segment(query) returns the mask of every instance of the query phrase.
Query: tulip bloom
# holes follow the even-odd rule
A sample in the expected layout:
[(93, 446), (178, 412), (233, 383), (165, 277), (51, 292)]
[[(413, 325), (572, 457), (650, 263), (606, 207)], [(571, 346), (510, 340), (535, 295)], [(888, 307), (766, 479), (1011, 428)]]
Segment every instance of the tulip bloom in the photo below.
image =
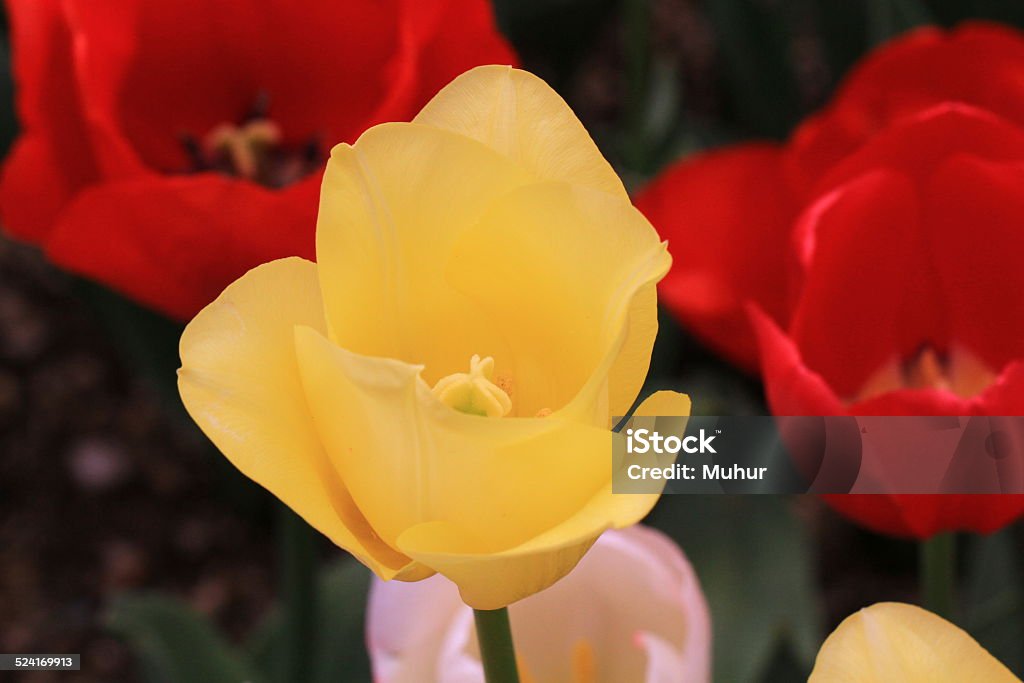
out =
[(743, 368), (757, 368), (759, 353), (744, 307), (751, 300), (785, 326), (793, 311), (790, 269), (794, 260), (792, 244), (798, 217), (819, 197), (834, 187), (843, 163), (892, 124), (941, 104), (962, 103), (991, 113), (1014, 126), (1024, 126), (1024, 82), (1018, 77), (1024, 66), (1024, 40), (1016, 29), (976, 21), (951, 31), (922, 28), (889, 42), (864, 58), (838, 88), (835, 97), (822, 111), (803, 122), (785, 144), (758, 142), (739, 144), (695, 155), (671, 166), (637, 196), (637, 205), (667, 239), (693, 245), (659, 286), (665, 305), (707, 343)]
[[(747, 366), (760, 365), (771, 411), (778, 415), (1023, 415), (1024, 407), (1024, 284), (1018, 262), (1024, 248), (1021, 230), (1024, 146), (1024, 39), (1017, 31), (986, 25), (970, 25), (949, 33), (927, 28), (890, 43), (865, 59), (825, 111), (803, 124), (786, 146), (740, 146), (683, 163), (657, 182), (639, 203), (669, 237), (704, 246), (667, 278), (663, 292), (667, 301), (713, 343)], [(838, 510), (876, 531), (921, 538), (949, 530), (993, 531), (1024, 513), (1024, 496), (891, 496), (828, 496)], [(714, 199), (713, 188), (738, 199)]]
[[(179, 389), (190, 415), (233, 463), (385, 579), (418, 580), (438, 571), (459, 585), (465, 602), (478, 609), (496, 609), (543, 589), (567, 573), (605, 529), (631, 525), (649, 512), (657, 495), (612, 495), (612, 417), (627, 413), (645, 379), (656, 329), (656, 283), (670, 267), (670, 256), (653, 229), (630, 202), (620, 181), (566, 104), (538, 78), (507, 67), (479, 67), (454, 80), (409, 123), (383, 124), (334, 149), (324, 178), (317, 232), (317, 264), (295, 258), (266, 263), (238, 280), (190, 323), (182, 338)], [(687, 397), (660, 391), (640, 407), (648, 414), (687, 415)]]
[(0, 183), (0, 215), (4, 229), (16, 238), (39, 244), (56, 264), (101, 282), (150, 307), (179, 319), (188, 319), (239, 276), (260, 263), (285, 256), (312, 257), (318, 191), (328, 150), (337, 142), (351, 141), (372, 124), (408, 119), (446, 82), (476, 64), (515, 63), (514, 54), (497, 31), (488, 0), (306, 0), (299, 2), (229, 0), (5, 0), (11, 23), (18, 115), (23, 131), (7, 160)]
[(825, 642), (820, 651), (808, 683), (961, 683), (968, 681), (991, 683), (1020, 683), (1019, 679), (960, 628), (919, 607), (895, 603), (880, 603), (862, 610), (844, 620)]
[[(709, 683), (711, 638), (709, 612), (695, 572), (677, 546), (658, 531), (637, 526), (604, 534), (578, 566), (564, 581), (510, 608), (522, 682), (561, 681), (576, 683), (620, 682), (649, 683)], [(437, 577), (415, 584), (373, 583), (368, 609), (367, 640), (377, 683), (481, 683), (484, 679), (475, 638), (472, 612), (461, 603), (452, 584)]]

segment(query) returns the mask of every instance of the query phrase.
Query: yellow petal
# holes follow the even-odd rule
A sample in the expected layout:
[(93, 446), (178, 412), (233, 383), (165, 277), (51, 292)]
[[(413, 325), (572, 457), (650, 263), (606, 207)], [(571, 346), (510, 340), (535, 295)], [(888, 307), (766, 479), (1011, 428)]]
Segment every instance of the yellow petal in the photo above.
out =
[(385, 541), (394, 546), (399, 536), (409, 528), (425, 522), (445, 521), (457, 524), (476, 541), (493, 551), (518, 545), (576, 513), (610, 479), (611, 432), (557, 418), (488, 418), (456, 411), (440, 402), (419, 375), (421, 368), (393, 360), (358, 355), (337, 346), (311, 328), (296, 329), (296, 348), (304, 389), (321, 440), (359, 508)]
[(541, 179), (564, 181), (585, 186), (623, 198), (627, 196), (621, 181), (576, 116), (558, 94), (534, 74), (504, 66), (481, 66), (464, 73), (439, 92), (415, 118), (414, 122), (453, 131), (478, 140), (521, 165)]
[[(658, 501), (658, 494), (612, 494), (610, 478), (615, 468), (622, 464), (611, 462), (611, 452), (606, 450), (600, 457), (608, 479), (585, 504), (563, 521), (522, 543), (505, 549), (496, 549), (491, 539), (469, 531), (455, 520), (425, 523), (407, 531), (398, 540), (398, 546), (406, 554), (447, 577), (457, 584), (464, 602), (477, 609), (495, 609), (512, 603), (546, 588), (570, 572), (604, 530), (622, 528), (638, 523)], [(669, 415), (688, 415), (690, 402), (688, 396), (660, 391), (655, 399), (656, 406), (647, 408), (645, 414), (656, 408), (659, 413)], [(595, 438), (600, 430), (576, 426), (573, 438), (591, 435)], [(623, 437), (604, 431), (606, 448), (611, 448), (610, 439)], [(532, 497), (523, 497), (522, 507), (535, 504)], [(570, 486), (570, 480), (563, 480), (563, 485)]]
[(261, 265), (231, 285), (187, 326), (180, 343), (182, 363), (178, 381), (180, 394), (190, 415), (219, 449), (243, 473), (267, 489), (342, 548), (348, 550), (382, 577), (390, 578), (403, 570), (414, 571), (409, 559), (380, 542), (350, 497), (343, 481), (331, 467), (314, 428), (300, 382), (293, 341), (293, 327), (300, 325), (325, 330), (316, 265), (296, 257)]
[(432, 384), (444, 376), (464, 371), (468, 359), (475, 354), (494, 357), (500, 370), (506, 353), (499, 333), (479, 323), (477, 307), (445, 281), (444, 270), (454, 242), (464, 230), (475, 223), (495, 198), (533, 179), (526, 171), (474, 140), (443, 130), (409, 123), (380, 125), (369, 130), (352, 146), (339, 144), (333, 151), (324, 177), (317, 231), (317, 250), (321, 282), (332, 339), (353, 352), (426, 365), (425, 378)]
[(1019, 679), (960, 628), (919, 607), (895, 603), (880, 603), (865, 609), (847, 618), (827, 639), (818, 655), (809, 683), (1019, 683)]
[[(477, 225), (467, 230), (457, 242), (446, 271), (452, 285), (476, 304), (486, 328), (500, 330), (510, 350), (504, 364), (512, 363), (514, 415), (533, 415), (544, 409), (562, 409), (590, 384), (586, 410), (605, 428), (610, 415), (626, 414), (646, 376), (657, 325), (655, 284), (667, 271), (672, 261), (654, 229), (628, 201), (590, 189), (559, 182), (546, 182), (521, 187), (496, 200)], [(608, 401), (593, 403), (605, 388)]]

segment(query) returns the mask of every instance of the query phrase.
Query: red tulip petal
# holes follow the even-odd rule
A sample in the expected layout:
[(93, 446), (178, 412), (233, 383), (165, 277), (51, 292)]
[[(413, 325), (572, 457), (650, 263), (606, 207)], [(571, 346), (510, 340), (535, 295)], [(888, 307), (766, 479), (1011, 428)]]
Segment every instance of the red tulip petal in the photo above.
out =
[(822, 497), (836, 510), (860, 524), (879, 533), (911, 538), (924, 539), (939, 533), (954, 531), (972, 531), (978, 533), (990, 533), (1017, 519), (1024, 513), (1024, 495), (906, 495), (830, 495)]
[(166, 179), (154, 177), (105, 185), (83, 192), (64, 214), (47, 246), (48, 255), (61, 266), (97, 280), (175, 318), (187, 319), (216, 297), (229, 284), (255, 265), (286, 256), (313, 257), (319, 176), (314, 177), (283, 192), (274, 192), (249, 183), (210, 174)]
[(973, 414), (971, 399), (966, 399), (948, 391), (933, 389), (905, 389), (888, 392), (850, 404), (848, 409), (851, 414), (872, 416), (881, 415), (914, 416), (939, 415), (957, 416)]
[(846, 81), (834, 101), (833, 109), (851, 123), (858, 120), (867, 124), (890, 121), (941, 102), (958, 101), (989, 110), (1019, 124), (1024, 124), (1024, 81), (1019, 76), (1024, 64), (1024, 43), (1018, 31), (996, 23), (973, 22), (964, 24), (951, 32), (925, 28), (887, 44), (864, 59)]
[(826, 416), (847, 414), (845, 407), (823, 378), (805, 365), (793, 340), (782, 332), (774, 321), (756, 306), (749, 306), (748, 312), (758, 343), (767, 399), (772, 414), (782, 416)]
[[(512, 48), (498, 30), (491, 4), (488, 0), (440, 0), (426, 4), (420, 0), (404, 0), (403, 17), (407, 23), (420, 27), (420, 51), (416, 101), (417, 107), (426, 102), (457, 75), (476, 66), (486, 64), (517, 65), (518, 60)], [(421, 16), (426, 9), (434, 15), (428, 19)]]
[(664, 303), (700, 336), (735, 362), (752, 369), (757, 365), (756, 345), (743, 309), (744, 302), (752, 300), (776, 318), (786, 319), (786, 269), (790, 239), (788, 234), (795, 211), (780, 169), (781, 149), (770, 144), (749, 144), (698, 155), (673, 166), (637, 196), (636, 203), (668, 243), (675, 260), (671, 271), (659, 286)]
[(67, 177), (62, 166), (64, 157), (58, 153), (49, 137), (42, 134), (28, 134), (22, 136), (15, 144), (4, 163), (3, 173), (0, 177), (0, 220), (4, 229), (17, 238), (37, 242), (45, 239), (59, 214), (83, 184)]
[(975, 414), (1001, 416), (1024, 416), (1024, 360), (1013, 362), (1007, 365), (990, 387), (975, 399)]
[(201, 0), (65, 0), (75, 37), (78, 74), (95, 142), (108, 175), (139, 173), (141, 161), (160, 171), (183, 171), (189, 162), (181, 137), (186, 134), (200, 140), (218, 123), (238, 121), (254, 103), (257, 91), (252, 76), (252, 65), (259, 52), (258, 12), (245, 0), (228, 0), (212, 3)]
[(818, 185), (817, 192), (825, 192), (866, 172), (881, 169), (896, 170), (923, 184), (941, 161), (954, 155), (965, 154), (992, 160), (1010, 161), (1024, 159), (1024, 131), (1007, 121), (985, 111), (956, 103), (944, 103), (893, 124), (871, 138), (867, 144), (835, 166)]
[(815, 219), (799, 234), (797, 249), (806, 262), (802, 293), (793, 318), (791, 334), (807, 365), (823, 375), (839, 396), (855, 396), (870, 376), (895, 356), (909, 356), (927, 342), (942, 344), (938, 303), (934, 297), (933, 279), (921, 245), (917, 202), (912, 186), (904, 176), (890, 171), (878, 171), (859, 177), (818, 202), (824, 205), (809, 209)]
[(941, 287), (933, 296), (941, 297), (946, 308), (952, 336), (996, 369), (1015, 359), (1024, 359), (1024, 269), (1021, 265), (1024, 246), (1024, 164), (995, 163), (973, 158), (958, 157), (945, 162), (935, 174), (924, 202), (930, 251)]
[(1019, 125), (1024, 125), (1024, 80), (1019, 77), (1024, 64), (1024, 42), (1017, 31), (997, 24), (969, 23), (949, 32), (931, 28), (921, 29), (891, 42), (866, 57), (850, 72), (827, 110), (803, 123), (793, 137), (789, 155), (795, 178), (807, 187), (871, 136), (894, 121), (945, 102), (960, 102), (990, 111)]
[(383, 120), (407, 120), (443, 84), (466, 69), (482, 63), (512, 61), (510, 49), (496, 31), (489, 4), (480, 0), (415, 3), (406, 8), (400, 0), (305, 1), (298, 12), (292, 2), (255, 3), (250, 0), (225, 0), (214, 3), (203, 0), (68, 0), (77, 36), (81, 37), (80, 72), (89, 100), (90, 111), (105, 148), (113, 146), (107, 166), (115, 173), (132, 172), (128, 151), (134, 149), (148, 166), (159, 171), (180, 171), (190, 163), (180, 138), (185, 134), (199, 141), (220, 123), (238, 124), (264, 95), (268, 105), (267, 116), (282, 126), (286, 142), (299, 146), (315, 140), (325, 150), (342, 141), (352, 142), (366, 128)]
[(55, 218), (73, 193), (95, 179), (96, 171), (80, 106), (79, 91), (74, 76), (69, 30), (58, 0), (8, 1), (14, 52), (13, 71), (18, 90), (18, 116), (25, 131), (6, 161), (0, 189), (0, 210), (5, 228), (18, 237), (34, 240), (42, 239), (50, 229)]
[[(405, 86), (394, 77), (409, 62), (418, 65), (420, 56), (409, 52), (403, 26), (402, 3), (398, 0), (346, 0), (306, 0), (298, 13), (292, 1), (276, 0), (268, 18), (267, 32), (263, 39), (267, 52), (253, 73), (257, 87), (266, 91), (270, 98), (270, 117), (280, 122), (289, 138), (298, 143), (313, 137), (319, 138), (327, 149), (340, 142), (352, 142), (368, 127), (381, 121), (376, 114), (381, 102), (394, 95), (395, 88), (405, 108), (394, 112), (398, 120), (408, 120), (426, 100), (418, 101), (414, 92), (404, 93)], [(408, 30), (433, 31), (428, 22)], [(435, 7), (437, 2), (420, 3), (426, 7)], [(464, 39), (471, 43), (475, 38), (468, 34)], [(450, 79), (459, 72), (449, 72)]]

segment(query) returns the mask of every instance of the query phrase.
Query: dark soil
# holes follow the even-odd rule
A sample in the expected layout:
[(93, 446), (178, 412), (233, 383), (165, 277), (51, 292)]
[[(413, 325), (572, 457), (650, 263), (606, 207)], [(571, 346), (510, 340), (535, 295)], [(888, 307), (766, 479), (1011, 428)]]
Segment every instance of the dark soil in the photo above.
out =
[[(168, 415), (157, 395), (124, 366), (97, 320), (76, 296), (73, 282), (47, 265), (35, 250), (0, 240), (0, 652), (81, 653), (85, 665), (74, 681), (137, 681), (129, 651), (103, 629), (103, 606), (114, 593), (131, 589), (160, 589), (180, 596), (235, 636), (250, 628), (273, 596), (272, 560), (264, 514), (241, 514), (225, 495), (207, 447), (196, 430)], [(16, 679), (40, 683), (71, 674), (34, 673)]]

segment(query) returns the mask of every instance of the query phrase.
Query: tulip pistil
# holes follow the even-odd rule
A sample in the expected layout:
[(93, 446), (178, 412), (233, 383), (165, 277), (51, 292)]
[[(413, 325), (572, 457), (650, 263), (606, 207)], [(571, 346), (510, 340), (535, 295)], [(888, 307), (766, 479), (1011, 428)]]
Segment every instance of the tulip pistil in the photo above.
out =
[(512, 403), (508, 393), (494, 382), (494, 359), (490, 357), (481, 358), (478, 354), (471, 357), (469, 373), (456, 373), (440, 379), (433, 388), (433, 393), (445, 404), (461, 412), (488, 417), (503, 417), (511, 411)]

